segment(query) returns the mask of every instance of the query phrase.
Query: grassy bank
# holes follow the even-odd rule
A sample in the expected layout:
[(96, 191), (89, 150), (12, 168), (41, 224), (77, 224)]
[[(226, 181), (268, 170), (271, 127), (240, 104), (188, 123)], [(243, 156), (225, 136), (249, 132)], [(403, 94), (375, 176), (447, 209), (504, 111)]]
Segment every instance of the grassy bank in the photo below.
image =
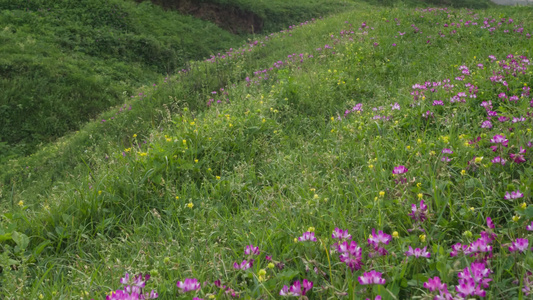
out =
[(191, 60), (201, 59), (241, 41), (241, 37), (234, 36), (210, 23), (172, 12), (165, 12), (162, 8), (146, 3), (138, 5), (131, 1), (115, 1), (93, 0), (85, 1), (0, 1), (0, 53), (0, 87), (3, 91), (0, 97), (0, 117), (3, 121), (0, 130), (0, 149), (3, 160), (11, 154), (30, 154), (42, 143), (46, 144), (70, 131), (79, 129), (81, 125), (93, 118), (110, 107), (122, 103), (124, 94), (130, 96), (137, 87), (153, 83), (164, 74), (174, 73), (178, 67), (183, 67)]

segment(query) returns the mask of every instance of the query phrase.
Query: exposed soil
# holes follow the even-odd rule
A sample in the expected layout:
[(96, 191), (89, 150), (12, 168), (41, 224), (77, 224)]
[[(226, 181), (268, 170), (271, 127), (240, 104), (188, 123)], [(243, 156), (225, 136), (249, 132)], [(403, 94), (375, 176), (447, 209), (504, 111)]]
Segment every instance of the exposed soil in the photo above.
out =
[[(235, 34), (244, 33), (261, 33), (263, 26), (263, 22), (262, 18), (252, 12), (244, 11), (237, 7), (233, 7), (228, 5), (220, 5), (212, 3), (203, 2), (192, 0), (150, 0), (155, 4), (161, 6), (166, 9), (177, 10), (184, 14), (191, 15), (195, 17), (215, 23), (218, 26)], [(138, 2), (147, 1), (149, 0), (136, 0)]]

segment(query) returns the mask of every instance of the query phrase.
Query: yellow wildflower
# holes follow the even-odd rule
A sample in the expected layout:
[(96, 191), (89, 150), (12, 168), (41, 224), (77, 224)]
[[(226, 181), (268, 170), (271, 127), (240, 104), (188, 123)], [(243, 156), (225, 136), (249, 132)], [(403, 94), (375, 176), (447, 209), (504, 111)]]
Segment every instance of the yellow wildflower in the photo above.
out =
[(425, 242), (426, 240), (426, 235), (425, 234), (421, 234), (419, 237), (421, 242)]

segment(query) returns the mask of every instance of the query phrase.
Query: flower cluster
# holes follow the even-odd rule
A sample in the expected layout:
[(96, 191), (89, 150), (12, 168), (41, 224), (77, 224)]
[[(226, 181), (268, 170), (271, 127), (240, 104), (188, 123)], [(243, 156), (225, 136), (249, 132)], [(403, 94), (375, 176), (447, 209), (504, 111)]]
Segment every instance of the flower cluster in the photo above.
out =
[(154, 299), (158, 298), (158, 294), (153, 290), (149, 293), (147, 292), (143, 293), (146, 283), (150, 278), (150, 274), (140, 274), (133, 276), (126, 272), (124, 277), (120, 278), (120, 283), (125, 286), (121, 289), (117, 290), (106, 296), (106, 300), (129, 300), (150, 299)]

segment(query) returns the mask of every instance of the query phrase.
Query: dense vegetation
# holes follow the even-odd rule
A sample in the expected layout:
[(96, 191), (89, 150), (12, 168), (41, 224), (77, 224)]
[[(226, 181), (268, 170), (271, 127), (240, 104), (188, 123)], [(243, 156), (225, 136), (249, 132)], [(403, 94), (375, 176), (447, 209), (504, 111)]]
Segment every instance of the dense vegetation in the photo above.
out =
[(277, 298), (281, 294), (305, 294), (310, 298), (359, 298), (408, 299), (418, 296), (510, 298), (524, 298), (533, 286), (532, 263), (528, 237), (533, 229), (531, 148), (533, 143), (531, 111), (533, 9), (529, 8), (497, 8), (484, 10), (381, 7), (359, 4), (356, 10), (309, 22), (251, 40), (242, 48), (232, 48), (208, 60), (191, 63), (188, 69), (123, 97), (121, 106), (104, 113), (97, 120), (28, 156), (4, 163), (1, 171), (0, 275), (2, 296), (15, 299), (100, 298), (121, 286), (119, 279), (132, 283), (123, 273), (152, 275), (145, 292), (155, 288), (161, 299), (228, 298), (234, 294), (244, 298)]

